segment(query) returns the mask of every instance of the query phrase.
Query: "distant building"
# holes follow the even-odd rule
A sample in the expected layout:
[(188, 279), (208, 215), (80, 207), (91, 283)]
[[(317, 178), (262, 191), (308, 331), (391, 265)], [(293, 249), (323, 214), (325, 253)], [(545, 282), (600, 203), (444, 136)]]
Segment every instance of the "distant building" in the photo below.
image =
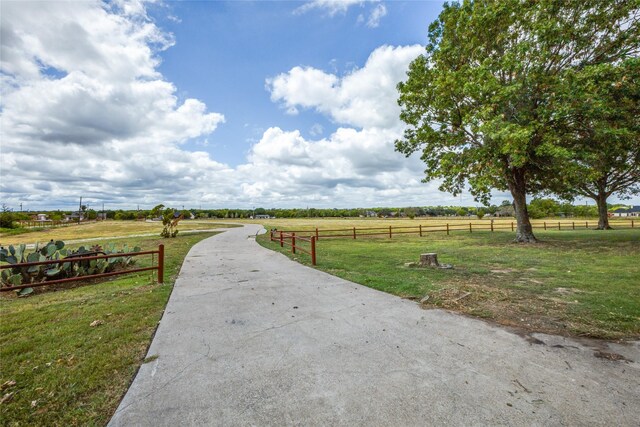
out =
[(636, 217), (640, 216), (640, 206), (634, 206), (629, 209), (621, 208), (617, 209), (612, 212), (614, 217)]
[(271, 219), (271, 217), (270, 215), (262, 214), (257, 214), (259, 215), (255, 215), (255, 219)]
[(40, 213), (36, 215), (36, 221), (49, 221), (47, 214)]
[(68, 215), (65, 215), (64, 217), (64, 221), (79, 221), (77, 220), (83, 221), (84, 219), (84, 215), (76, 212), (73, 213)]

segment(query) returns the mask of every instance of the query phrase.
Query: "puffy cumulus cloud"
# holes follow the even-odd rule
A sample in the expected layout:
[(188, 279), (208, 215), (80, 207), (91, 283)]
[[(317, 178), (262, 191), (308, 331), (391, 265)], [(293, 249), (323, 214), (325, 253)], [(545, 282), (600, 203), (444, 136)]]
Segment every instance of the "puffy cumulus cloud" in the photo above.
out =
[(176, 87), (158, 72), (158, 52), (173, 45), (172, 36), (164, 33), (146, 16), (145, 1), (106, 2), (2, 2), (0, 85), (2, 91), (0, 164), (2, 201), (15, 208), (21, 203), (28, 208), (74, 208), (80, 195), (93, 207), (151, 207), (160, 202), (173, 206), (246, 207), (261, 205), (270, 207), (416, 205), (451, 203), (451, 198), (435, 191), (436, 184), (421, 184), (423, 164), (415, 157), (407, 159), (394, 151), (393, 142), (404, 130), (398, 118), (396, 83), (404, 78), (408, 63), (422, 51), (418, 46), (398, 47), (383, 46), (373, 52), (364, 66), (343, 77), (308, 67), (298, 67), (267, 81), (272, 99), (294, 113), (302, 109), (312, 109), (343, 125), (325, 138), (320, 124), (311, 127), (313, 140), (307, 139), (297, 130), (285, 130), (275, 126), (263, 131), (248, 153), (246, 162), (234, 168), (216, 161), (207, 152), (185, 150), (184, 141), (203, 140), (225, 120), (221, 114), (208, 112), (205, 104), (196, 99), (178, 100)]
[(183, 151), (178, 144), (212, 133), (224, 119), (223, 114), (208, 112), (205, 104), (195, 99), (177, 100), (175, 85), (164, 80), (157, 70), (159, 63), (157, 53), (173, 45), (172, 36), (163, 32), (148, 18), (143, 1), (119, 1), (108, 3), (93, 2), (3, 2), (0, 29), (2, 110), (0, 117), (2, 143), (0, 159), (3, 202), (15, 205), (21, 202), (38, 206), (62, 205), (80, 196), (125, 205), (163, 201), (215, 199), (209, 188), (213, 180), (222, 188), (234, 188), (232, 170), (210, 158), (207, 153)]
[(426, 185), (420, 182), (423, 166), (417, 158), (408, 159), (393, 150), (393, 140), (399, 136), (398, 129), (366, 129), (340, 128), (327, 138), (313, 141), (303, 138), (298, 130), (287, 131), (274, 127), (264, 132), (262, 139), (252, 147), (248, 163), (240, 167), (239, 171), (246, 176), (256, 175), (263, 178), (254, 183), (247, 183), (241, 188), (246, 196), (261, 201), (268, 206), (270, 202), (274, 206), (291, 205), (298, 206), (309, 204), (316, 206), (367, 206), (398, 203), (403, 204), (426, 204), (436, 184)]
[[(239, 169), (246, 174), (260, 173), (266, 179), (241, 187), (247, 196), (261, 201), (273, 201), (273, 206), (292, 204), (296, 206), (360, 206), (454, 204), (456, 199), (437, 190), (438, 182), (422, 183), (424, 165), (416, 155), (406, 158), (394, 150), (394, 141), (402, 136), (404, 125), (399, 118), (396, 84), (405, 78), (409, 63), (424, 51), (421, 46), (381, 46), (372, 52), (363, 67), (341, 77), (315, 68), (299, 66), (267, 80), (267, 88), (271, 93), (271, 99), (288, 111), (311, 109), (342, 125), (332, 134), (325, 138), (313, 140), (305, 139), (299, 130), (286, 131), (278, 127), (273, 127), (264, 132), (261, 140), (253, 146), (248, 157), (249, 163)], [(315, 138), (321, 135), (315, 131), (309, 133)], [(378, 16), (383, 16), (384, 12), (381, 8)]]
[(279, 102), (289, 111), (296, 111), (300, 108), (310, 108), (328, 116), (335, 121), (342, 124), (359, 127), (373, 127), (388, 128), (398, 125), (400, 110), (396, 101), (398, 94), (396, 88), (398, 82), (405, 79), (409, 63), (423, 52), (423, 47), (417, 45), (400, 47), (382, 46), (373, 51), (363, 67), (341, 78), (333, 74), (310, 67), (296, 67), (273, 78), (267, 79), (267, 87), (274, 102)]

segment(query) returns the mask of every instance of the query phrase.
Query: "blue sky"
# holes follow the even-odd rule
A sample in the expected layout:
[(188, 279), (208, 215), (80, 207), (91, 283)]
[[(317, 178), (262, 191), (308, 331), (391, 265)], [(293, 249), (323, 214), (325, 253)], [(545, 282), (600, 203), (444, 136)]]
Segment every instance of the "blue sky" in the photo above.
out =
[(357, 20), (360, 15), (367, 16), (378, 4), (357, 4), (332, 16), (328, 10), (320, 8), (303, 13), (295, 12), (305, 3), (288, 1), (230, 2), (185, 1), (168, 3), (149, 10), (161, 27), (174, 34), (176, 45), (161, 54), (163, 61), (159, 69), (166, 78), (175, 83), (181, 96), (202, 99), (210, 109), (224, 112), (227, 121), (208, 137), (209, 151), (219, 160), (235, 166), (242, 163), (251, 144), (255, 143), (267, 128), (276, 124), (284, 129), (300, 129), (304, 137), (313, 138), (309, 131), (315, 123), (322, 125), (326, 135), (338, 127), (325, 116), (309, 111), (304, 111), (296, 116), (288, 115), (270, 100), (269, 93), (265, 88), (265, 79), (279, 74), (296, 66), (308, 66), (343, 75), (364, 64), (370, 53), (379, 46), (386, 44), (400, 46), (426, 43), (428, 24), (436, 18), (443, 2), (431, 1), (397, 1), (383, 3), (387, 13), (374, 29)]
[[(438, 182), (422, 183), (424, 165), (417, 156), (406, 158), (393, 149), (405, 126), (400, 120), (396, 84), (405, 78), (409, 63), (424, 52), (429, 24), (437, 18), (443, 3), (435, 1), (312, 0), (303, 2), (237, 1), (88, 0), (80, 2), (3, 0), (0, 4), (0, 139), (0, 197), (12, 209), (74, 209), (81, 195), (88, 205), (112, 208), (150, 208), (158, 204), (206, 208), (297, 207), (351, 207), (457, 205), (477, 206), (467, 191), (457, 197), (438, 191)], [(498, 205), (510, 195), (496, 191), (492, 201)]]

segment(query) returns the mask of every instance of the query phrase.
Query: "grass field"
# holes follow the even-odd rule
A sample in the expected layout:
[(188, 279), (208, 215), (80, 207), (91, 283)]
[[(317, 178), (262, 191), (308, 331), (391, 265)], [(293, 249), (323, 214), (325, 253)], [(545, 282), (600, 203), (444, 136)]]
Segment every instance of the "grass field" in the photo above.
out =
[[(240, 220), (240, 222), (246, 222), (264, 224), (268, 224), (270, 228), (275, 228), (283, 230), (313, 230), (317, 227), (321, 229), (368, 228), (387, 227), (416, 227), (420, 224), (426, 227), (441, 226), (448, 224), (459, 227), (466, 226), (470, 223), (475, 227), (489, 228), (491, 223), (491, 218), (484, 218), (480, 220), (475, 218), (451, 217), (436, 217), (434, 218), (418, 218), (412, 219), (402, 218), (311, 218), (289, 219), (285, 218), (264, 220)], [(559, 218), (534, 220), (531, 221), (535, 229), (541, 229), (547, 223), (548, 228), (557, 228), (559, 222), (563, 230), (571, 228), (573, 223), (577, 229), (585, 229), (586, 224), (590, 228), (595, 228), (597, 224), (597, 218)], [(612, 227), (631, 228), (632, 218), (609, 219)], [(515, 224), (515, 218), (494, 218), (493, 222), (496, 227), (510, 228), (511, 224)], [(635, 228), (640, 228), (640, 219), (636, 218), (633, 222)]]
[[(535, 231), (542, 243), (534, 245), (520, 245), (512, 243), (513, 233), (506, 231), (494, 232), (456, 232), (448, 236), (444, 233), (432, 233), (422, 238), (407, 235), (392, 238), (344, 239), (321, 239), (317, 246), (318, 268), (334, 275), (377, 289), (404, 297), (420, 300), (428, 295), (425, 306), (444, 308), (534, 331), (612, 339), (640, 337), (640, 253), (640, 228), (608, 231), (583, 230), (569, 231)], [(358, 227), (388, 225), (390, 220), (354, 220), (310, 221), (306, 220), (269, 220), (265, 227), (284, 229), (332, 228), (336, 226)], [(436, 252), (440, 262), (454, 265), (452, 270), (426, 269), (405, 267), (405, 263), (419, 260), (420, 253)], [(262, 236), (259, 243), (276, 250), (281, 250), (277, 244), (268, 242), (268, 236)], [(295, 255), (300, 262), (310, 264), (308, 255)], [(393, 225), (401, 226), (412, 220), (397, 220)]]
[[(164, 226), (159, 222), (127, 221), (106, 221), (102, 222), (94, 222), (57, 228), (43, 229), (22, 229), (23, 233), (17, 234), (10, 229), (0, 234), (0, 245), (17, 244), (32, 244), (38, 242), (47, 242), (52, 239), (59, 240), (77, 240), (102, 237), (126, 236), (155, 233), (159, 234)], [(194, 221), (182, 221), (178, 228), (180, 232), (212, 229), (230, 226), (221, 222), (207, 221)]]
[[(192, 245), (214, 233), (180, 234), (175, 239), (162, 239), (158, 237), (126, 238), (111, 241), (119, 248), (125, 243), (147, 249), (157, 248), (159, 243), (165, 244), (165, 284), (161, 286), (150, 282), (149, 274), (118, 276), (115, 280), (46, 292), (40, 292), (27, 298), (16, 298), (14, 294), (3, 293), (0, 302), (0, 375), (1, 393), (0, 416), (1, 424), (9, 426), (54, 425), (105, 425), (111, 417), (143, 359), (172, 289), (173, 283), (185, 256)], [(123, 224), (114, 233), (132, 231)], [(136, 266), (147, 265), (148, 261), (139, 261)], [(100, 325), (91, 327), (93, 321), (99, 321)], [(61, 233), (67, 229), (56, 229)]]

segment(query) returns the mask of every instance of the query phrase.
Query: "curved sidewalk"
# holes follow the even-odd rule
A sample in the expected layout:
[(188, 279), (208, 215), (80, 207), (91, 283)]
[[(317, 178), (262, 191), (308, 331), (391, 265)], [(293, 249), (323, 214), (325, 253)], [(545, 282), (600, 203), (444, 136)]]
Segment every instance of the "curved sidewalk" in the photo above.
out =
[(439, 310), (422, 310), (416, 303), (367, 288), (301, 265), (282, 255), (260, 247), (252, 237), (262, 227), (251, 225), (221, 233), (196, 244), (188, 254), (148, 354), (149, 363), (143, 364), (109, 425), (115, 426), (254, 425), (347, 425), (351, 426), (500, 425), (637, 425), (640, 413), (640, 344), (611, 345), (607, 351), (620, 353), (634, 362), (614, 361), (594, 357), (594, 349), (561, 337), (535, 334), (540, 342), (533, 344), (511, 332), (477, 320)]

